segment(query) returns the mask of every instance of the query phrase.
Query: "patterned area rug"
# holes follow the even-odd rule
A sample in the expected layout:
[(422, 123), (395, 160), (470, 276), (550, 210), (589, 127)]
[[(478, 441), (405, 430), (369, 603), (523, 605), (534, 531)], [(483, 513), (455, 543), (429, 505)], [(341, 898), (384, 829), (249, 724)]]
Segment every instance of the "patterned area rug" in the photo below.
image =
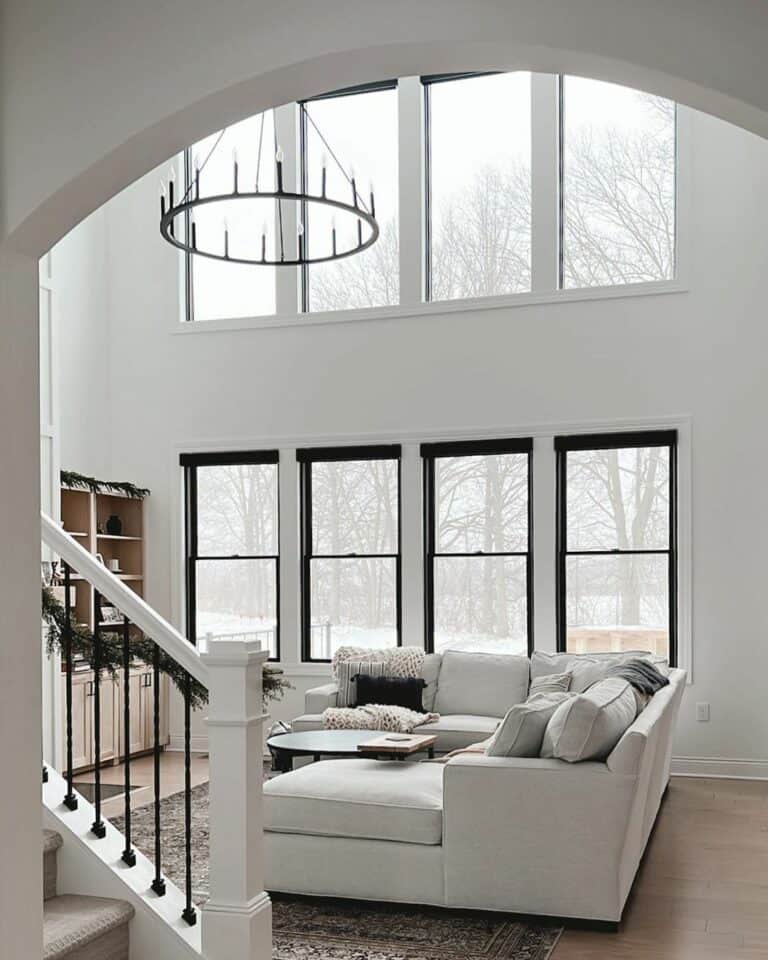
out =
[[(531, 922), (503, 914), (357, 902), (353, 901), (273, 895), (274, 960), (549, 960), (563, 928), (537, 921)], [(162, 872), (184, 890), (184, 811), (183, 792), (161, 800)], [(193, 900), (200, 906), (208, 898), (208, 783), (192, 789), (193, 868), (192, 873)], [(152, 804), (135, 809), (132, 816), (133, 843), (153, 860), (154, 838), (154, 814)], [(123, 830), (123, 817), (111, 820), (118, 830)]]

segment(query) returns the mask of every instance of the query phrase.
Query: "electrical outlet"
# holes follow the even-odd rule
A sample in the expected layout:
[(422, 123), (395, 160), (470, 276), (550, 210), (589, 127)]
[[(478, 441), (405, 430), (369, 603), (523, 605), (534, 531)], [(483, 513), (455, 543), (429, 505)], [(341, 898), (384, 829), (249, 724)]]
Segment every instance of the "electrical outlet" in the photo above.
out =
[(708, 722), (710, 719), (710, 703), (696, 703), (696, 720), (699, 722)]

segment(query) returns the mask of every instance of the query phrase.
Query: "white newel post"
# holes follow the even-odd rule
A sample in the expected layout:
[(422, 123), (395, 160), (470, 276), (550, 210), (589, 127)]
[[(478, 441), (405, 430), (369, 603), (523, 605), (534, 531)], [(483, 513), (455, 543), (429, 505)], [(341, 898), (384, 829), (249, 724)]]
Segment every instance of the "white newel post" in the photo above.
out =
[(271, 903), (264, 889), (264, 871), (262, 825), (263, 751), (262, 729), (264, 720), (262, 696), (262, 666), (269, 656), (257, 641), (212, 640), (202, 656), (209, 670), (209, 698), (208, 725), (210, 768), (210, 898), (202, 910), (202, 952), (205, 960), (271, 960)]

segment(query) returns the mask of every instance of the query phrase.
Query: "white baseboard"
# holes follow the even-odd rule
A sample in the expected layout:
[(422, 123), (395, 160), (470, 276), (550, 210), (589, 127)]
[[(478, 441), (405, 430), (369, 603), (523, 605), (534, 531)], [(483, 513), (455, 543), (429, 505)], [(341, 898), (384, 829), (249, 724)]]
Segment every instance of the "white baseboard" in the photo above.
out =
[(671, 765), (671, 775), (686, 777), (735, 779), (760, 780), (768, 780), (768, 760), (711, 758), (673, 757)]
[[(208, 737), (204, 735), (190, 737), (190, 748), (192, 752), (208, 752)], [(171, 735), (166, 750), (171, 751), (184, 751), (184, 737), (181, 735), (177, 736)]]

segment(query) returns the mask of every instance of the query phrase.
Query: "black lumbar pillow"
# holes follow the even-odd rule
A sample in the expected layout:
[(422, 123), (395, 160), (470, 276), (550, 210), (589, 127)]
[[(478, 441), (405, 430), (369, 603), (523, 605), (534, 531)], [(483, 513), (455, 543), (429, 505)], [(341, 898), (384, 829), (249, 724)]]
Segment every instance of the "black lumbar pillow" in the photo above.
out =
[(356, 706), (363, 706), (369, 704), (374, 704), (400, 706), (423, 714), (422, 692), (427, 682), (422, 678), (377, 677), (359, 674), (354, 677), (357, 695)]

